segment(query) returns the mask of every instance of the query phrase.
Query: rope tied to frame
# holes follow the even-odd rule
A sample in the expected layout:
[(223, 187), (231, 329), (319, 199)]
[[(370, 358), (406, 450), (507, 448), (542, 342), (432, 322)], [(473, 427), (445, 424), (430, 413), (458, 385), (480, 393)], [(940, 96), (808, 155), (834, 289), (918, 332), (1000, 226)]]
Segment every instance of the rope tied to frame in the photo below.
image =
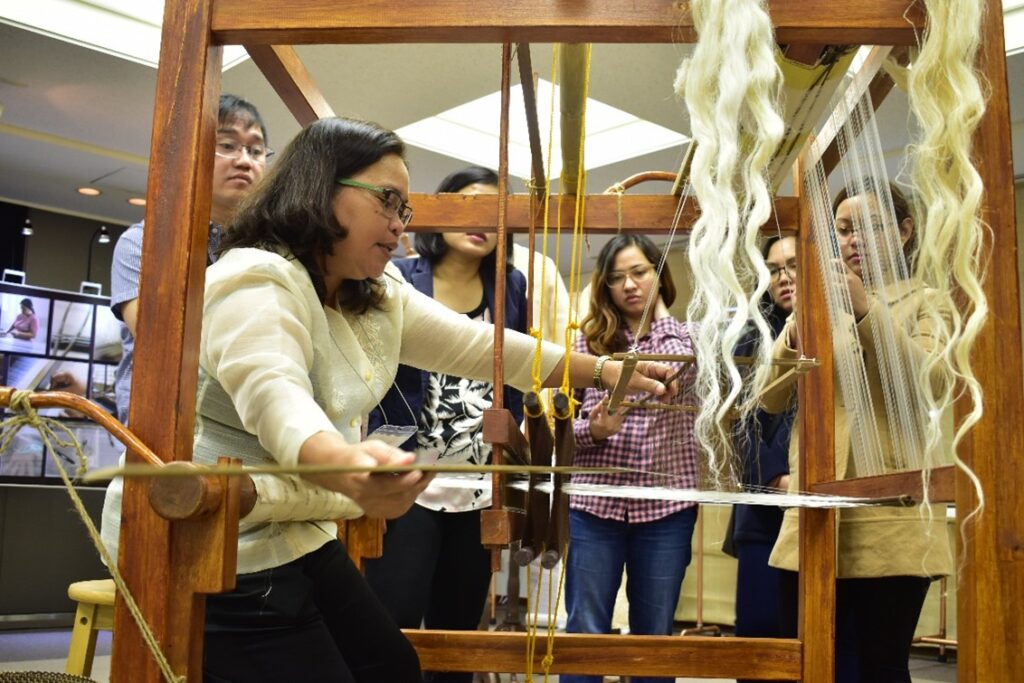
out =
[[(63, 448), (75, 447), (78, 465), (75, 475), (75, 479), (85, 472), (87, 465), (87, 459), (72, 432), (60, 421), (39, 415), (30, 403), (31, 391), (25, 390), (15, 390), (11, 396), (10, 409), (14, 414), (0, 422), (0, 454), (6, 452), (14, 437), (22, 428), (27, 426), (36, 429), (57, 460), (53, 445)], [(58, 470), (65, 472), (58, 459)], [(63, 438), (58, 432), (62, 432)]]
[(91, 540), (110, 572), (118, 593), (129, 611), (167, 683), (186, 683), (185, 677), (175, 674), (117, 568), (116, 560), (111, 558), (92, 519), (88, 514), (71, 478), (57, 453), (56, 448), (74, 448), (78, 462), (75, 478), (83, 474), (87, 468), (87, 459), (78, 440), (67, 426), (55, 419), (40, 415), (29, 402), (33, 392), (26, 390), (16, 390), (11, 394), (10, 407), (13, 415), (0, 422), (0, 454), (5, 452), (18, 431), (25, 427), (34, 428), (39, 434), (47, 451), (50, 455), (74, 507), (87, 531)]
[(618, 182), (609, 187), (605, 192), (605, 194), (615, 194), (617, 198), (617, 204), (616, 208), (617, 218), (617, 228), (616, 235), (621, 234), (623, 226), (623, 201), (624, 195), (627, 189), (623, 182)]

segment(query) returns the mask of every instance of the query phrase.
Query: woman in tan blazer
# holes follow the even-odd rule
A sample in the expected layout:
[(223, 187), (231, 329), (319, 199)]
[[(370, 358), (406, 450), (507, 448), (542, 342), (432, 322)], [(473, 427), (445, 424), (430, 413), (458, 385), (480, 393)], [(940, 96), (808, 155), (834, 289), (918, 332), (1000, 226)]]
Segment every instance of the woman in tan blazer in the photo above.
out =
[[(858, 508), (838, 511), (837, 569), (836, 682), (909, 683), (908, 658), (913, 635), (930, 581), (951, 571), (952, 557), (946, 532), (944, 506), (934, 506), (930, 509), (886, 507)], [(834, 346), (854, 344), (862, 353), (886, 471), (896, 470), (883, 391), (883, 378), (875, 348), (875, 334), (882, 315), (891, 318), (900, 349), (922, 358), (934, 343), (931, 325), (921, 305), (932, 292), (915, 279), (896, 279), (879, 293), (865, 288), (861, 263), (866, 247), (853, 218), (858, 215), (877, 216), (880, 211), (879, 197), (870, 190), (850, 197), (845, 190), (834, 200), (835, 230), (843, 269), (839, 274), (849, 291), (853, 314), (848, 326), (833, 330)], [(788, 510), (769, 564), (784, 570), (781, 589), (783, 629), (787, 635), (796, 636), (798, 545), (797, 509)], [(851, 442), (851, 415), (844, 405), (837, 380), (835, 398), (835, 466), (837, 479), (860, 477)], [(904, 254), (910, 262), (914, 245), (914, 222), (905, 198), (896, 186), (888, 184)], [(799, 356), (795, 318), (791, 317), (775, 345), (775, 358), (795, 359)], [(790, 448), (790, 492), (800, 491), (798, 477), (799, 425), (795, 423)], [(779, 413), (793, 401), (795, 387), (791, 385), (764, 398), (765, 408)], [(872, 220), (873, 227), (882, 225), (881, 220)]]

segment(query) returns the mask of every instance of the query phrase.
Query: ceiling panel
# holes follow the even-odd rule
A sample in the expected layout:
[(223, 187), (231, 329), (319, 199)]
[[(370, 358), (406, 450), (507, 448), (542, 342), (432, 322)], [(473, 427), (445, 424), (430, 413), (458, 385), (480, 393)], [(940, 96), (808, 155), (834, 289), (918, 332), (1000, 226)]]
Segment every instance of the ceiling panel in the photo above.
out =
[[(143, 161), (148, 156), (156, 72), (151, 68), (0, 23), (0, 196), (12, 201), (124, 223), (139, 219), (142, 210), (125, 204), (126, 194), (143, 191), (146, 175)], [(373, 120), (394, 129), (496, 90), (500, 83), (500, 47), (495, 45), (401, 45), (297, 46), (297, 52), (337, 113)], [(671, 129), (688, 134), (689, 127), (683, 106), (671, 88), (680, 61), (689, 53), (689, 45), (596, 44), (593, 48), (589, 96)], [(223, 72), (222, 89), (251, 99), (265, 116), (272, 146), (279, 149), (300, 129), (251, 60)], [(682, 151), (672, 149), (589, 172), (589, 191), (599, 191), (639, 170), (677, 170)], [(894, 174), (902, 164), (901, 150), (908, 139), (906, 97), (894, 92), (879, 113), (884, 143)], [(413, 191), (430, 192), (446, 174), (463, 166), (464, 162), (413, 147), (408, 153)], [(1024, 54), (1010, 58), (1011, 112), (1014, 118), (1015, 174), (1024, 176)], [(534, 45), (530, 51), (535, 72), (542, 78), (551, 79), (551, 45)], [(73, 193), (74, 187), (110, 173), (102, 198), (88, 199)], [(667, 191), (666, 183), (639, 188), (633, 192)], [(547, 116), (548, 103), (541, 102), (541, 116)], [(518, 71), (513, 68), (513, 83), (518, 82)]]

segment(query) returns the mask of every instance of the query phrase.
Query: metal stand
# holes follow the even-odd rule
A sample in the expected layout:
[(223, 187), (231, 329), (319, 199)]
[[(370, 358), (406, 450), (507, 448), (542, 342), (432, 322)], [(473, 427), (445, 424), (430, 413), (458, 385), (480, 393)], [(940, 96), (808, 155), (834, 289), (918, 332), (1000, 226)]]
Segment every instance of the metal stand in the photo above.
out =
[(939, 645), (939, 651), (938, 660), (943, 663), (948, 661), (947, 649), (957, 647), (957, 640), (947, 638), (947, 577), (942, 577), (939, 581), (940, 596), (939, 597), (939, 630), (937, 634), (915, 638), (913, 643), (930, 644)]

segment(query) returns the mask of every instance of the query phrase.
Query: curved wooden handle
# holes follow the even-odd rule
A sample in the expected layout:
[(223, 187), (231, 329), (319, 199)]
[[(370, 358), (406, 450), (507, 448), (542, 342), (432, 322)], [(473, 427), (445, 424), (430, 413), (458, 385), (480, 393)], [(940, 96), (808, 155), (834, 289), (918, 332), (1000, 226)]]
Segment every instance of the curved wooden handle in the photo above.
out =
[(648, 171), (635, 174), (616, 184), (605, 190), (604, 194), (614, 193), (620, 190), (625, 191), (640, 183), (648, 181), (656, 181), (675, 182), (677, 177), (677, 173), (662, 171)]
[[(149, 463), (155, 466), (164, 466), (164, 461), (147, 447), (138, 437), (103, 408), (83, 397), (69, 392), (57, 391), (44, 391), (42, 392), (32, 392), (29, 398), (30, 405), (35, 408), (59, 407), (74, 410), (84, 414), (112, 434), (125, 446), (138, 454)], [(11, 387), (0, 387), (0, 405), (10, 407), (10, 402), (16, 389)]]
[[(221, 491), (222, 485), (215, 471), (206, 472), (191, 463), (166, 463), (143, 443), (137, 436), (100, 406), (77, 394), (59, 391), (31, 392), (28, 403), (35, 408), (47, 408), (58, 407), (78, 411), (112, 434), (124, 445), (138, 454), (150, 465), (157, 467), (172, 465), (182, 467), (196, 467), (197, 476), (193, 478), (177, 478), (163, 481), (150, 489), (150, 502), (155, 511), (165, 519), (178, 520), (193, 518), (209, 514), (218, 507), (222, 498)], [(240, 517), (244, 517), (254, 506), (256, 501), (255, 488), (251, 477), (241, 477)], [(0, 405), (9, 407), (16, 389), (11, 387), (0, 387)]]

